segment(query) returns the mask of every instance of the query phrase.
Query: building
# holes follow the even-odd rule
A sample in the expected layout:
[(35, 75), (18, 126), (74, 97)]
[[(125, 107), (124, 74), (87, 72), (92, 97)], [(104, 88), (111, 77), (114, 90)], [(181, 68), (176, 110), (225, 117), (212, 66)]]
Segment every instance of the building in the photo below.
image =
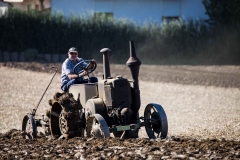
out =
[(23, 11), (34, 10), (43, 11), (47, 11), (51, 10), (51, 0), (2, 0), (6, 3), (10, 3), (11, 4), (13, 8), (18, 9)]
[(1, 1), (0, 2), (0, 16), (4, 14), (6, 11), (8, 7), (8, 4)]
[(203, 4), (202, 5), (202, 0), (70, 0), (72, 1), (66, 0), (51, 0), (51, 4), (52, 12), (60, 11), (66, 15), (70, 15), (71, 13), (76, 14), (95, 14), (93, 15), (104, 14), (117, 18), (127, 18), (139, 23), (155, 21), (153, 22), (161, 22), (165, 19), (168, 20), (177, 19), (181, 18), (186, 20), (190, 18), (197, 19), (206, 19), (209, 17), (205, 13), (205, 8)]

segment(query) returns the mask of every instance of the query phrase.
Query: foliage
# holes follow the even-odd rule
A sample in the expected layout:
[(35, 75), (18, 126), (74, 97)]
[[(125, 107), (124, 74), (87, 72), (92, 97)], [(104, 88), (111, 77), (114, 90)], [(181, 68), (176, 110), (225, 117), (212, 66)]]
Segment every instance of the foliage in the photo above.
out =
[(0, 49), (10, 51), (23, 51), (29, 48), (36, 48), (39, 54), (47, 53), (54, 54), (66, 54), (69, 48), (74, 46), (79, 50), (81, 58), (94, 58), (101, 61), (103, 56), (99, 53), (100, 49), (107, 47), (112, 50), (110, 57), (111, 61), (117, 63), (125, 63), (129, 55), (129, 51), (128, 40), (134, 40), (137, 54), (141, 59), (143, 63), (156, 63), (158, 64), (165, 63), (172, 59), (176, 59), (181, 63), (188, 63), (192, 64), (199, 61), (210, 63), (216, 61), (222, 64), (235, 62), (237, 65), (240, 61), (240, 50), (238, 46), (240, 39), (240, 30), (233, 26), (229, 30), (229, 27), (215, 28), (210, 27), (202, 20), (195, 20), (191, 19), (184, 21), (163, 22), (162, 24), (153, 22), (142, 24), (138, 24), (126, 19), (115, 19), (111, 17), (103, 16), (95, 16), (91, 14), (81, 15), (72, 15), (66, 18), (61, 12), (51, 13), (42, 13), (34, 11), (24, 12), (16, 10), (10, 9), (5, 16), (0, 17)]
[(240, 24), (240, 16), (239, 18), (240, 12), (240, 1), (238, 0), (202, 0), (204, 7), (205, 5), (206, 13), (209, 17), (208, 23), (216, 25), (227, 25)]

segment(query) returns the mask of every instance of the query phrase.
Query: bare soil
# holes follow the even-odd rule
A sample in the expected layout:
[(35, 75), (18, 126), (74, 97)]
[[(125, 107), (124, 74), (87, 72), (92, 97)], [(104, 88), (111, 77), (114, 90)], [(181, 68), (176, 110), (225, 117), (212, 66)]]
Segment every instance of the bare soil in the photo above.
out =
[[(153, 65), (141, 65), (139, 75), (139, 79), (144, 81), (161, 82), (173, 83), (193, 85), (215, 86), (220, 87), (227, 87), (240, 88), (240, 66), (195, 66), (175, 65), (171, 66)], [(51, 67), (56, 66), (61, 70), (61, 63), (48, 63), (28, 62), (30, 63), (22, 62), (7, 62), (5, 63), (0, 63), (3, 66), (39, 72), (50, 72)], [(111, 75), (114, 77), (121, 73), (125, 75), (121, 75), (127, 78), (131, 78), (131, 76), (128, 68), (126, 65), (114, 64), (110, 64)], [(103, 68), (102, 64), (98, 64), (97, 68), (93, 73), (98, 76), (102, 76), (103, 73), (102, 68)]]
[[(148, 103), (153, 101), (158, 102), (163, 106), (168, 117), (169, 129), (169, 133), (167, 139), (162, 139), (150, 140), (143, 134), (144, 130), (140, 130), (140, 138), (123, 140), (118, 138), (97, 139), (91, 138), (78, 138), (55, 140), (51, 140), (46, 137), (42, 137), (39, 131), (38, 140), (26, 140), (22, 139), (20, 131), (22, 117), (32, 108), (36, 105), (45, 88), (49, 82), (51, 76), (50, 71), (51, 66), (57, 66), (61, 71), (61, 64), (37, 63), (14, 63), (10, 62), (6, 63), (0, 63), (0, 110), (0, 159), (240, 159), (240, 74), (240, 66), (154, 66), (141, 65), (139, 74), (142, 106), (139, 114), (142, 115), (144, 108)], [(60, 82), (59, 77), (54, 80), (39, 107), (40, 112), (45, 110), (47, 101), (59, 90)], [(124, 65), (119, 65), (115, 64), (111, 66), (111, 75), (114, 77), (120, 74), (127, 78), (131, 78), (128, 68)], [(94, 74), (100, 78), (102, 74), (102, 64), (99, 64), (97, 69)]]
[(45, 137), (40, 137), (36, 140), (27, 140), (19, 138), (20, 136), (19, 132), (15, 130), (12, 130), (0, 137), (0, 154), (1, 159), (111, 159), (115, 160), (120, 159), (239, 159), (240, 144), (239, 141), (227, 141), (224, 139), (197, 139), (189, 137), (171, 137), (171, 139), (163, 140), (159, 139), (151, 140), (145, 138), (133, 139), (129, 139), (125, 140), (117, 138), (98, 139), (92, 138), (74, 138), (67, 140), (49, 140)]

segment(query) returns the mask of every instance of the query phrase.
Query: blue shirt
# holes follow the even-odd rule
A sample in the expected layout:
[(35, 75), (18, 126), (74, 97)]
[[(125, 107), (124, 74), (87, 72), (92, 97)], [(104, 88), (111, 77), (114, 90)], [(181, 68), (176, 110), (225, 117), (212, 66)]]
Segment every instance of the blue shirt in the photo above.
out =
[[(82, 58), (78, 58), (76, 59), (76, 63), (74, 63), (74, 61), (69, 59), (68, 57), (63, 63), (62, 66), (61, 80), (62, 84), (65, 84), (70, 81), (70, 80), (67, 75), (70, 73), (73, 73), (74, 75), (74, 70), (73, 70), (75, 65), (80, 62), (84, 60)], [(76, 68), (77, 73), (79, 73), (81, 70), (81, 68), (79, 67)], [(88, 64), (84, 62), (81, 66), (84, 67), (88, 66), (86, 65)], [(83, 77), (79, 77), (82, 78), (83, 80)]]

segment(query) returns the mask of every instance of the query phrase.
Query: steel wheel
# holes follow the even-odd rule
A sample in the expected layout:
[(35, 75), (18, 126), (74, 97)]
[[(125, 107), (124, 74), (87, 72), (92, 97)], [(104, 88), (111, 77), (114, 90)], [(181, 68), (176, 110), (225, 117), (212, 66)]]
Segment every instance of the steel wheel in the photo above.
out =
[[(74, 66), (73, 70), (76, 75), (78, 75), (84, 71), (86, 71), (89, 75), (91, 73), (96, 69), (97, 65), (96, 63), (95, 63), (91, 60), (84, 60), (80, 62)], [(78, 72), (77, 73), (77, 68), (80, 68), (80, 71)], [(83, 63), (87, 64), (85, 67), (81, 65), (85, 64)], [(94, 67), (89, 68), (92, 64), (93, 66)]]
[(65, 115), (64, 112), (64, 110), (62, 110), (59, 117), (59, 126), (60, 130), (63, 135), (68, 134), (69, 131), (68, 122), (64, 115)]
[(23, 119), (22, 126), (22, 134), (24, 139), (33, 139), (37, 138), (37, 129), (35, 121), (32, 115), (30, 114), (26, 115), (25, 115)]
[(87, 121), (86, 131), (87, 133), (87, 137), (91, 137), (104, 138), (110, 137), (110, 134), (108, 126), (104, 118), (99, 114), (94, 114), (88, 118)]
[(144, 119), (147, 123), (145, 127), (147, 133), (150, 139), (161, 138), (166, 138), (168, 131), (168, 126), (167, 117), (164, 110), (161, 105), (153, 103), (151, 103), (147, 105), (144, 112)]

